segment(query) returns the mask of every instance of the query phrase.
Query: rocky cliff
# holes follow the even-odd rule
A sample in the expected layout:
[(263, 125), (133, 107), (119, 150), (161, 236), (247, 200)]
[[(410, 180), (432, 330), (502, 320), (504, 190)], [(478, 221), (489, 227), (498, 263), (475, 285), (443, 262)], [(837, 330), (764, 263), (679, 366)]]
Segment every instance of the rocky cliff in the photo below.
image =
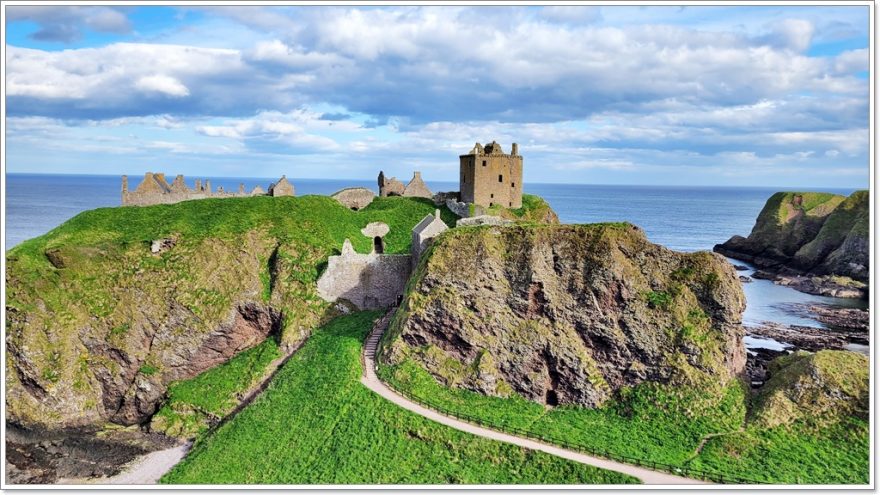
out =
[(384, 338), (380, 358), (386, 364), (397, 364), (407, 359), (416, 360), (444, 384), (504, 397), (514, 392), (539, 403), (600, 406), (620, 388), (647, 381), (674, 384), (712, 396), (744, 368), (745, 358), (740, 322), (746, 301), (732, 266), (719, 256), (708, 252), (681, 254), (649, 242), (639, 228), (626, 223), (587, 225), (532, 225), (464, 227), (440, 235), (420, 264), (403, 303)]
[(735, 236), (724, 243), (715, 246), (715, 251), (731, 257), (754, 263), (757, 267), (783, 275), (833, 275), (849, 277), (857, 281), (867, 282), (869, 273), (869, 191), (858, 191), (847, 197), (825, 193), (793, 192), (779, 192), (770, 197), (758, 217), (749, 237)]
[[(386, 240), (388, 252), (408, 253), (411, 227), (436, 208), (429, 200), (398, 198), (379, 199), (357, 213), (326, 197), (276, 198), (262, 197), (191, 201), (168, 205), (99, 209), (83, 213), (46, 235), (26, 242), (7, 252), (6, 390), (7, 420), (24, 426), (63, 427), (98, 425), (109, 422), (128, 425), (145, 423), (161, 404), (169, 382), (194, 376), (273, 335), (289, 350), (302, 341), (330, 309), (317, 294), (315, 283), (322, 265), (349, 237), (360, 252), (368, 252), (372, 242), (359, 232), (370, 221), (381, 220), (392, 228)], [(455, 218), (444, 210), (448, 223)]]

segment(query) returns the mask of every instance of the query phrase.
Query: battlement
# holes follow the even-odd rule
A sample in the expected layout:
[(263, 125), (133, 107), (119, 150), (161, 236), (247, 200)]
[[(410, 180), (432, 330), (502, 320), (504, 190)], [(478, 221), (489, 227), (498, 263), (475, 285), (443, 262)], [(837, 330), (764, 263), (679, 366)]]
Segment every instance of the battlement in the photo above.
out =
[(293, 196), (295, 192), (294, 186), (283, 176), (276, 182), (270, 185), (268, 194), (261, 186), (257, 186), (250, 192), (245, 191), (244, 184), (239, 184), (237, 192), (225, 191), (221, 185), (216, 191), (212, 191), (210, 180), (204, 180), (196, 179), (192, 189), (187, 186), (183, 175), (177, 175), (172, 183), (168, 184), (164, 173), (146, 172), (142, 181), (133, 191), (129, 190), (128, 177), (123, 174), (122, 179), (121, 199), (123, 206), (144, 206), (158, 204), (168, 204), (197, 199), (260, 196)]
[(484, 146), (477, 142), (473, 148), (465, 155), (460, 155), (460, 157), (473, 156), (491, 156), (514, 157), (518, 157), (518, 143), (512, 143), (512, 148), (510, 154), (505, 153), (501, 145), (493, 140), (492, 142)]

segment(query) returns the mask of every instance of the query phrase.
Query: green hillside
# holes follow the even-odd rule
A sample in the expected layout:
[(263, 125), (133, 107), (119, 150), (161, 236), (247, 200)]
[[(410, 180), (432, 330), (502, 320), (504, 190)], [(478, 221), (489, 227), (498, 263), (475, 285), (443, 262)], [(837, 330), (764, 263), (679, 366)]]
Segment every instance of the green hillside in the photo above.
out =
[(358, 381), (362, 371), (360, 358), (364, 339), (378, 313), (364, 312), (338, 318), (317, 331), (278, 373), (269, 388), (252, 404), (219, 428), (198, 441), (189, 455), (162, 479), (162, 483), (273, 484), (498, 484), (633, 483), (633, 478), (510, 445), (479, 438), (432, 422), (388, 402), (367, 389)]

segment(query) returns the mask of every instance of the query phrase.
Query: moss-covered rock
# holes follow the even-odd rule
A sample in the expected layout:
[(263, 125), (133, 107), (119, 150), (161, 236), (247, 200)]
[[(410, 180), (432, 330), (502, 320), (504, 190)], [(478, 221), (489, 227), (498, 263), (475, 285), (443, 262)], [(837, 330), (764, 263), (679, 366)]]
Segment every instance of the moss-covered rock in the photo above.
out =
[(498, 205), (487, 208), (487, 214), (496, 216), (517, 222), (554, 224), (560, 224), (559, 219), (556, 213), (549, 204), (542, 198), (535, 195), (523, 194), (522, 199), (522, 207), (514, 209), (506, 208)]
[[(315, 281), (328, 256), (335, 253), (348, 237), (358, 251), (369, 252), (371, 241), (359, 232), (367, 223), (380, 220), (392, 227), (386, 241), (389, 253), (408, 253), (412, 226), (436, 208), (431, 201), (414, 198), (379, 198), (357, 213), (324, 196), (209, 199), (146, 207), (103, 208), (82, 213), (46, 235), (23, 243), (7, 253), (6, 419), (24, 425), (63, 427), (98, 424), (108, 421), (129, 425), (143, 423), (156, 411), (170, 382), (192, 377), (275, 334), (288, 350), (298, 344), (328, 315), (328, 304), (317, 295)], [(444, 219), (451, 223), (455, 217), (444, 208)]]
[(854, 416), (867, 420), (869, 409), (869, 391), (868, 360), (866, 356), (848, 351), (825, 350), (814, 353), (801, 351), (777, 358), (770, 365), (769, 372), (771, 377), (758, 393), (750, 420), (758, 425), (768, 427), (791, 424), (798, 421), (816, 425), (827, 424), (848, 416)]
[(810, 274), (817, 275), (843, 275), (864, 283), (868, 279), (869, 213), (869, 191), (857, 191), (848, 197), (826, 193), (794, 192), (778, 192), (768, 199), (748, 237), (735, 236), (724, 243), (715, 246), (716, 251), (729, 256), (751, 262), (762, 268), (788, 275)]
[(446, 385), (502, 396), (513, 391), (531, 400), (552, 405), (570, 403), (593, 407), (603, 404), (619, 388), (649, 381), (682, 385), (710, 401), (719, 401), (724, 387), (743, 367), (745, 359), (740, 322), (746, 301), (733, 268), (719, 256), (706, 252), (684, 254), (650, 243), (639, 228), (626, 223), (587, 225), (519, 225), (504, 227), (463, 227), (439, 235), (417, 269), (402, 305), (385, 336), (380, 359), (390, 365), (413, 358)]

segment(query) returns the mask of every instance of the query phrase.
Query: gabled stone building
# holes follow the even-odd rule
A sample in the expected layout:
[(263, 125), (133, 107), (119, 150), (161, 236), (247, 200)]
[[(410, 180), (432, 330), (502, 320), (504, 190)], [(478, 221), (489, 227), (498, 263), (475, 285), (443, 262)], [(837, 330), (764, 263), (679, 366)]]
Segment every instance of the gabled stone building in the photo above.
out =
[(412, 241), (411, 245), (412, 263), (414, 268), (418, 264), (421, 254), (428, 246), (429, 241), (449, 228), (441, 218), (440, 210), (436, 209), (434, 215), (428, 215), (418, 224), (412, 229)]
[(497, 142), (493, 141), (484, 147), (480, 143), (476, 143), (473, 149), (466, 155), (460, 155), (460, 201), (489, 207), (497, 205), (509, 208), (520, 208), (522, 204), (522, 187), (523, 157), (518, 154), (518, 146), (513, 142), (511, 154), (506, 154)]

